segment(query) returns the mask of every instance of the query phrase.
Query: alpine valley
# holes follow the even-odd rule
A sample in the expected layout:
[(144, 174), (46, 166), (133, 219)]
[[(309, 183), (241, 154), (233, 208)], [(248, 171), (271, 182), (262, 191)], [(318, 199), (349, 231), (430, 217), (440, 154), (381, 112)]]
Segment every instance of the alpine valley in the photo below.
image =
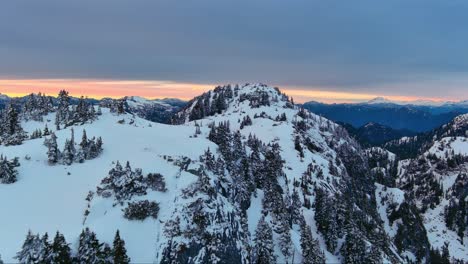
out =
[(0, 97), (3, 108), (0, 121), (0, 255), (4, 263), (307, 263), (468, 263), (468, 114), (459, 115), (441, 126), (427, 132), (395, 139), (381, 145), (365, 148), (342, 126), (294, 104), (292, 99), (278, 89), (263, 84), (222, 85), (187, 102), (172, 99), (148, 100), (137, 97), (98, 100), (72, 97), (62, 90), (57, 98), (36, 94), (21, 98)]

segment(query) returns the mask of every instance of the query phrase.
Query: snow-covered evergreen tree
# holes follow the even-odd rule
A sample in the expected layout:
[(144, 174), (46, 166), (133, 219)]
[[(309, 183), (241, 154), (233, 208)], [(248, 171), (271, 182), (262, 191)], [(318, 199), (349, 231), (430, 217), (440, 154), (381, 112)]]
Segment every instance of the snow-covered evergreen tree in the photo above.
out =
[(16, 254), (15, 259), (20, 263), (41, 263), (46, 262), (49, 256), (50, 245), (48, 243), (48, 237), (46, 233), (41, 239), (38, 235), (34, 235), (29, 231), (24, 242), (21, 250)]
[(60, 124), (68, 124), (70, 117), (70, 108), (69, 110), (70, 102), (70, 97), (68, 91), (64, 90), (59, 91), (58, 99), (58, 103), (56, 115), (56, 126), (60, 128)]
[(118, 161), (115, 167), (110, 170), (108, 176), (104, 178), (101, 182), (101, 184), (98, 188), (97, 193), (102, 196), (107, 197), (113, 194), (115, 195), (116, 200), (120, 202), (126, 199), (130, 198), (134, 195), (141, 195), (146, 193), (146, 186), (144, 183), (144, 178), (141, 169), (137, 169), (133, 171), (128, 161), (124, 169)]
[(18, 172), (16, 168), (20, 166), (19, 160), (17, 157), (11, 160), (8, 160), (7, 156), (0, 155), (0, 183), (6, 184), (10, 184), (16, 182), (18, 176)]
[(0, 143), (7, 146), (12, 145), (20, 145), (28, 137), (26, 133), (21, 126), (18, 112), (17, 111), (14, 106), (10, 103), (5, 110), (4, 110), (0, 120), (2, 125), (0, 127)]
[(125, 246), (125, 241), (120, 238), (120, 234), (118, 229), (117, 231), (114, 238), (112, 254), (113, 256), (113, 263), (116, 264), (126, 264), (130, 263), (131, 259), (127, 256), (127, 252)]
[(58, 148), (57, 139), (56, 135), (52, 132), (49, 139), (46, 140), (45, 143), (48, 148), (47, 154), (48, 156), (48, 160), (49, 164), (55, 164), (60, 160), (61, 156), (61, 154)]
[(64, 236), (60, 233), (57, 231), (52, 244), (51, 243), (49, 255), (50, 263), (61, 264), (72, 264), (71, 250), (69, 245), (66, 241)]
[(64, 165), (71, 165), (75, 159), (76, 151), (75, 147), (74, 146), (74, 142), (70, 140), (67, 139), (65, 143), (64, 148), (62, 152), (62, 161)]
[(71, 129), (71, 139), (66, 139), (62, 153), (58, 149), (57, 138), (52, 131), (50, 138), (46, 138), (44, 143), (48, 148), (48, 159), (50, 164), (54, 164), (58, 163), (66, 165), (70, 165), (76, 162), (81, 163), (86, 160), (90, 160), (98, 157), (103, 151), (102, 146), (103, 144), (101, 136), (97, 140), (93, 137), (91, 140), (87, 139), (86, 130), (83, 131), (83, 137), (78, 150), (76, 148), (76, 144), (74, 138), (74, 131), (75, 130)]
[(317, 240), (313, 238), (311, 230), (309, 226), (304, 222), (302, 222), (301, 227), (301, 240), (300, 238), (303, 259), (302, 262), (304, 264), (314, 264), (325, 263), (325, 258), (324, 254), (321, 250), (319, 244)]
[(124, 217), (130, 220), (139, 220), (141, 221), (149, 217), (152, 217), (153, 219), (157, 219), (159, 210), (159, 204), (153, 201), (143, 200), (141, 201), (129, 202), (127, 206), (124, 210)]
[(253, 263), (263, 264), (276, 263), (276, 259), (277, 257), (274, 252), (273, 235), (272, 230), (269, 225), (265, 220), (265, 216), (263, 216), (258, 223), (255, 235), (253, 253), (254, 253), (253, 258)]
[(100, 258), (100, 254), (101, 246), (97, 238), (95, 233), (89, 230), (89, 228), (85, 228), (81, 233), (79, 239), (78, 251), (75, 258), (75, 262), (82, 264), (93, 263), (97, 263)]

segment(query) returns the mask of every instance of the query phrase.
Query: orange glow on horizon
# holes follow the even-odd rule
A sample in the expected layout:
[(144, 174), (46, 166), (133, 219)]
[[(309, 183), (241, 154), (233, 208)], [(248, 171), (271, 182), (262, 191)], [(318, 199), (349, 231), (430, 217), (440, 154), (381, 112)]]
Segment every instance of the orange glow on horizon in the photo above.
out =
[[(54, 96), (62, 89), (68, 90), (72, 96), (78, 97), (83, 95), (91, 98), (95, 98), (99, 99), (104, 97), (119, 98), (132, 95), (137, 96), (141, 96), (149, 99), (166, 98), (178, 98), (184, 100), (188, 100), (204, 92), (214, 88), (216, 84), (200, 84), (169, 81), (129, 80), (104, 80), (82, 79), (4, 79), (0, 81), (0, 92), (9, 96), (16, 97), (39, 92)], [(435, 101), (451, 100), (447, 98), (439, 98), (403, 96), (377, 94), (355, 93), (348, 92), (328, 91), (324, 88), (312, 88), (284, 86), (279, 88), (288, 95), (293, 97), (295, 101), (300, 103), (313, 100), (328, 103), (347, 103), (367, 101), (379, 96), (385, 97), (390, 100), (401, 101), (413, 101), (419, 99)]]
[(141, 96), (149, 99), (166, 98), (178, 98), (184, 100), (192, 99), (193, 97), (213, 88), (213, 85), (182, 83), (167, 81), (111, 80), (92, 80), (70, 79), (50, 79), (10, 80), (0, 80), (0, 93), (12, 96), (23, 96), (28, 94), (41, 92), (53, 96), (57, 95), (60, 90), (64, 89), (70, 92), (73, 97), (85, 96), (98, 99), (106, 97), (119, 98), (126, 96)]

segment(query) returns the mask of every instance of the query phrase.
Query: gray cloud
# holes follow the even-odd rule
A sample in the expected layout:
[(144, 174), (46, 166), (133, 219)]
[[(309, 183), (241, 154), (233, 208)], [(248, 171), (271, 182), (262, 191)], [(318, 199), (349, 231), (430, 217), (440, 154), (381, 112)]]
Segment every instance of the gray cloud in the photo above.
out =
[[(394, 93), (438, 95), (441, 82), (431, 85), (402, 85), (406, 83), (425, 83), (434, 79), (460, 78), (468, 79), (468, 32), (468, 1), (405, 0), (383, 1), (312, 1), (254, 0), (222, 1), (218, 0), (176, 1), (139, 1), (101, 0), (61, 1), (43, 0), (39, 1), (5, 1), (0, 8), (0, 77), (37, 78), (104, 78), (127, 79), (156, 79), (208, 83), (259, 81), (281, 85), (324, 87), (336, 90), (380, 93), (392, 87)], [(451, 86), (451, 93), (468, 96), (465, 81), (461, 85)]]

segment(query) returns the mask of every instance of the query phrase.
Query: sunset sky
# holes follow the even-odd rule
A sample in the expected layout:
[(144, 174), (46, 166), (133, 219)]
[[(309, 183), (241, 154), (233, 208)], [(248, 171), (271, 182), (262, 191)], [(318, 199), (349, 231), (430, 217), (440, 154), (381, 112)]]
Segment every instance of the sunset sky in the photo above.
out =
[(6, 1), (0, 9), (0, 93), (17, 96), (40, 91), (55, 95), (59, 89), (68, 89), (74, 96), (85, 95), (92, 97), (119, 97), (127, 95), (138, 95), (151, 98), (173, 97), (188, 99), (216, 86), (228, 83), (260, 82), (279, 87), (300, 102), (312, 100), (327, 102), (359, 102), (382, 96), (396, 100), (412, 100), (419, 99), (459, 101), (468, 99), (468, 1), (409, 1), (405, 0), (385, 1), (362, 0), (354, 1), (245, 0), (231, 1), (208, 0), (190, 1), (156, 1), (92, 0), (72, 1), (43, 0), (39, 1)]
[[(83, 95), (88, 97), (97, 98), (109, 97), (118, 98), (130, 95), (137, 95), (152, 99), (159, 98), (176, 98), (188, 100), (204, 92), (214, 88), (217, 84), (205, 84), (183, 83), (168, 81), (106, 80), (64, 79), (32, 79), (30, 80), (20, 79), (14, 80), (0, 80), (0, 85), (2, 93), (15, 97), (40, 92), (50, 95), (55, 95), (62, 89), (68, 90), (72, 95), (77, 96)], [(306, 102), (311, 100), (329, 103), (349, 103), (367, 101), (379, 96), (385, 96), (386, 99), (401, 101), (410, 101), (421, 99), (436, 101), (456, 101), (460, 99), (456, 98), (445, 97), (409, 96), (403, 96), (388, 94), (379, 94), (357, 93), (339, 91), (321, 90), (319, 88), (286, 86), (282, 86), (281, 90), (294, 98), (296, 102)]]

